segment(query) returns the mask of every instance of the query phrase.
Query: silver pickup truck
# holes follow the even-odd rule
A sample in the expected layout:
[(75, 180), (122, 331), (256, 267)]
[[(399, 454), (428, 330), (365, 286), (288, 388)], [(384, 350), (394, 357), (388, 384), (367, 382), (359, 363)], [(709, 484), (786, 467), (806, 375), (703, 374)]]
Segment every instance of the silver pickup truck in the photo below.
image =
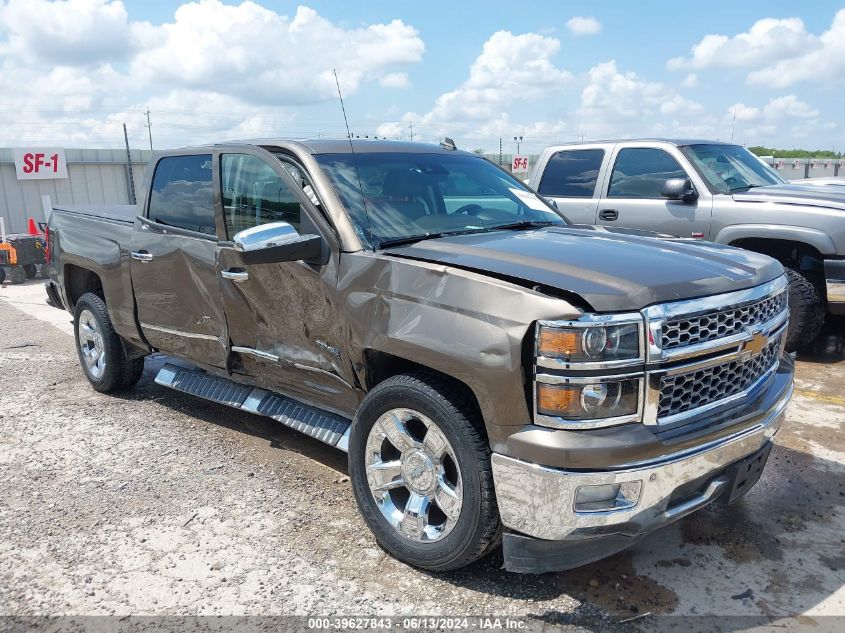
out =
[(790, 328), (786, 349), (793, 351), (810, 343), (818, 336), (827, 312), (845, 315), (845, 192), (836, 187), (787, 182), (742, 146), (711, 141), (687, 140), (639, 139), (564, 144), (547, 148), (541, 155), (529, 185), (554, 204), (573, 223), (645, 229), (684, 238), (706, 240), (736, 246), (772, 256), (784, 265), (790, 280)]

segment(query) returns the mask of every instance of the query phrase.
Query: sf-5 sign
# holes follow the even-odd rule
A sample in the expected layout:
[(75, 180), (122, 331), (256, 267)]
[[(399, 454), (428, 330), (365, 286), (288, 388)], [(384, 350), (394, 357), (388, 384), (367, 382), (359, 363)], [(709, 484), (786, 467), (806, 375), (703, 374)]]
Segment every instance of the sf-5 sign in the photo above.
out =
[(42, 179), (63, 179), (68, 178), (64, 150), (56, 148), (15, 148), (14, 153), (17, 180)]

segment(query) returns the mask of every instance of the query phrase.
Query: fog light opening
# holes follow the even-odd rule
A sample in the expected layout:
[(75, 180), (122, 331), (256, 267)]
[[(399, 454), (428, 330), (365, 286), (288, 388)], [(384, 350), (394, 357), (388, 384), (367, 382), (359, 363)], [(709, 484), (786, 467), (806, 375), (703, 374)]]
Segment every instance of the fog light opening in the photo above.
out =
[(599, 512), (626, 509), (633, 507), (638, 503), (641, 489), (641, 481), (632, 481), (614, 484), (588, 485), (577, 488), (575, 496), (574, 508), (575, 512)]

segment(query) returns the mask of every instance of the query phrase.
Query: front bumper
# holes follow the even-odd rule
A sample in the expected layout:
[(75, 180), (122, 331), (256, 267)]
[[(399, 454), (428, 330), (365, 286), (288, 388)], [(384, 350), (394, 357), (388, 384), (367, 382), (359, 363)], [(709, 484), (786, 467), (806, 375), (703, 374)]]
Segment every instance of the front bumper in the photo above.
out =
[(845, 314), (845, 259), (839, 259), (835, 260), (829, 259), (824, 261), (824, 266), (826, 286), (826, 295), (828, 306), (828, 310), (833, 314), (841, 315)]
[[(792, 371), (779, 373), (760, 406), (754, 423), (731, 435), (645, 463), (598, 471), (570, 470), (549, 467), (494, 453), (492, 463), (498, 503), (503, 524), (512, 532), (505, 537), (505, 566), (514, 571), (548, 571), (574, 567), (608, 556), (630, 545), (640, 536), (689, 514), (724, 494), (728, 483), (725, 473), (729, 466), (759, 451), (771, 441), (781, 425), (783, 413), (792, 394)], [(579, 488), (591, 486), (617, 486), (621, 487), (613, 508), (601, 510), (575, 509)], [(555, 556), (555, 550), (566, 550), (565, 556)]]

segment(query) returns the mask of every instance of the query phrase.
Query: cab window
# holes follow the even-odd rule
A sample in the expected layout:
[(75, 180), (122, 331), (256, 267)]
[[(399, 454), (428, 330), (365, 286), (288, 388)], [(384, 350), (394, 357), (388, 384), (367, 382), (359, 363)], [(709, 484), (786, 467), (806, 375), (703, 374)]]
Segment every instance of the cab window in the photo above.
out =
[(164, 157), (157, 163), (153, 179), (147, 217), (152, 221), (165, 225), (211, 235), (216, 235), (213, 205), (212, 178), (212, 159), (211, 154)]
[(599, 173), (604, 157), (604, 149), (585, 149), (583, 150), (571, 150), (558, 152), (550, 158), (543, 172), (538, 191), (541, 195), (553, 197), (593, 198)]
[(619, 152), (612, 173), (607, 197), (628, 198), (651, 198), (658, 199), (662, 198), (661, 191), (664, 183), (667, 179), (678, 178), (686, 178), (687, 174), (676, 160), (664, 150), (653, 148), (625, 148)]
[(301, 207), (299, 201), (282, 178), (262, 159), (247, 154), (222, 154), (221, 159), (221, 178), (223, 211), (227, 234), (229, 239), (242, 230), (271, 222), (287, 222), (299, 232), (301, 220)]

